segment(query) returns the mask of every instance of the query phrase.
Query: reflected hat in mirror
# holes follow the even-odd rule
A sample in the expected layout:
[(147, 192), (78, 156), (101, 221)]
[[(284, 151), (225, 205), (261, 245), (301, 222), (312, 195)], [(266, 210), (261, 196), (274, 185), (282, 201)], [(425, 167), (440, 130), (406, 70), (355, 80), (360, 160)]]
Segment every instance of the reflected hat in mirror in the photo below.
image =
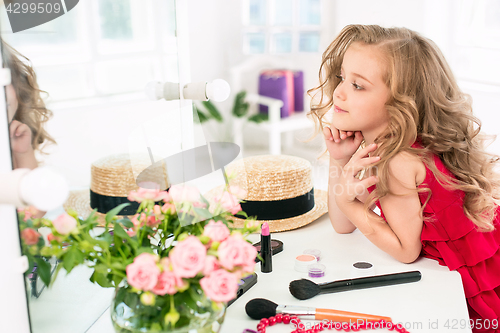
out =
[[(259, 222), (267, 222), (271, 232), (277, 232), (295, 229), (306, 225), (314, 221), (327, 212), (327, 192), (322, 190), (314, 189), (312, 177), (312, 166), (310, 162), (299, 157), (284, 155), (261, 155), (241, 159), (229, 165), (227, 170), (235, 177), (230, 181), (230, 185), (238, 186), (246, 191), (246, 196), (241, 204), (242, 210), (250, 217), (255, 215)], [(243, 227), (244, 219), (236, 217), (232, 220), (235, 227)], [(215, 189), (206, 194), (206, 198), (213, 198), (221, 189)]]
[[(71, 191), (67, 201), (63, 206), (65, 210), (70, 209), (76, 211), (81, 218), (86, 219), (95, 208), (99, 224), (105, 224), (105, 214), (110, 210), (123, 203), (129, 203), (131, 204), (120, 211), (119, 216), (129, 216), (134, 215), (140, 204), (136, 202), (132, 202), (127, 199), (130, 192), (138, 189), (139, 187), (136, 183), (136, 179), (139, 174), (152, 165), (149, 159), (140, 155), (119, 154), (104, 157), (92, 163), (91, 168), (91, 176), (90, 189), (75, 191)], [(168, 180), (166, 170), (164, 170), (164, 180), (160, 186), (163, 190), (167, 188)], [(150, 170), (156, 174), (154, 179), (158, 179), (159, 170)]]

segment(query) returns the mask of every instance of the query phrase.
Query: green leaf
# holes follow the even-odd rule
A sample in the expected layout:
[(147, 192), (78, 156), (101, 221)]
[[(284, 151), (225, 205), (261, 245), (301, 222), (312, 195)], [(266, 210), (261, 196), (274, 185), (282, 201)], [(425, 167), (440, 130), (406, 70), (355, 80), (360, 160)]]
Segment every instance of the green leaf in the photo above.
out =
[(268, 114), (264, 114), (261, 113), (253, 115), (248, 118), (248, 121), (257, 123), (261, 123), (269, 120), (269, 118)]
[(114, 217), (124, 208), (130, 205), (130, 203), (124, 203), (114, 208), (107, 213), (105, 218), (107, 224), (111, 224)]
[(222, 122), (223, 120), (223, 119), (220, 113), (214, 104), (210, 101), (205, 101), (201, 103), (207, 110), (211, 116), (213, 118), (219, 122)]
[(137, 305), (140, 301), (139, 296), (138, 294), (130, 292), (127, 292), (125, 295), (123, 300), (125, 304), (131, 308), (131, 309), (135, 309)]
[(121, 239), (125, 239), (129, 241), (131, 240), (130, 236), (129, 236), (120, 224), (116, 223), (114, 226), (114, 230), (113, 231), (114, 235), (120, 237)]
[(47, 286), (50, 284), (51, 276), (51, 264), (46, 261), (45, 261), (43, 257), (34, 257), (34, 259), (37, 264), (37, 272), (41, 279), (43, 283)]
[(209, 117), (206, 115), (193, 104), (193, 118), (195, 123), (200, 124), (201, 124), (209, 120)]
[(70, 273), (73, 268), (78, 265), (84, 262), (84, 254), (80, 252), (77, 248), (73, 247), (72, 246), (63, 256), (63, 266), (67, 272), (68, 273)]
[(116, 222), (121, 224), (126, 228), (133, 228), (134, 226), (134, 224), (127, 218), (123, 218), (125, 219), (121, 219)]
[(113, 284), (108, 280), (107, 275), (101, 273), (96, 271), (94, 271), (90, 278), (90, 281), (96, 283), (105, 288), (112, 287), (113, 287)]
[(232, 111), (232, 114), (237, 117), (240, 118), (246, 115), (249, 109), (249, 103), (245, 102), (246, 92), (247, 91), (241, 91), (236, 95)]
[(206, 209), (195, 207), (193, 207), (195, 212), (200, 216), (204, 218), (208, 218), (212, 217), (212, 214)]

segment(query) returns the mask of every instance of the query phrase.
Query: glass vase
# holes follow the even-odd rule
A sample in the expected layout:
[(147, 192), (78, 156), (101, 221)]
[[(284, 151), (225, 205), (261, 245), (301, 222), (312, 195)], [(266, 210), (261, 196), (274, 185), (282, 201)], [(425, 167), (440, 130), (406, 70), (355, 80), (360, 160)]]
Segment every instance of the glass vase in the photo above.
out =
[(131, 287), (126, 283), (122, 283), (116, 290), (111, 306), (111, 318), (116, 333), (147, 333), (151, 332), (160, 333), (218, 333), (224, 320), (226, 306), (219, 303), (215, 304), (205, 296), (203, 292), (199, 286), (191, 286), (188, 290), (174, 295), (175, 312), (179, 314), (177, 322), (173, 325), (167, 323), (165, 319), (170, 310), (171, 299), (170, 295), (161, 296), (155, 295), (154, 305), (144, 305), (140, 299), (140, 295), (133, 291)]

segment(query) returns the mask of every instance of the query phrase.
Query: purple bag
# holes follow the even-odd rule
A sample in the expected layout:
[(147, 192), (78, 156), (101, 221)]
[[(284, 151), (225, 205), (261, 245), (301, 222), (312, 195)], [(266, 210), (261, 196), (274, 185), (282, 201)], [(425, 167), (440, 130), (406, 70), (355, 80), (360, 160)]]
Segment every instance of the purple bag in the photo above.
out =
[(293, 110), (297, 112), (304, 111), (304, 75), (303, 71), (296, 71), (292, 73), (294, 74), (294, 106), (296, 108)]
[[(292, 72), (281, 70), (274, 70), (270, 71), (265, 71), (260, 74), (259, 78), (258, 95), (274, 98), (283, 101), (283, 106), (281, 109), (281, 118), (285, 118), (291, 115), (294, 111), (293, 82)], [(268, 113), (268, 106), (260, 105), (258, 110), (262, 113)]]

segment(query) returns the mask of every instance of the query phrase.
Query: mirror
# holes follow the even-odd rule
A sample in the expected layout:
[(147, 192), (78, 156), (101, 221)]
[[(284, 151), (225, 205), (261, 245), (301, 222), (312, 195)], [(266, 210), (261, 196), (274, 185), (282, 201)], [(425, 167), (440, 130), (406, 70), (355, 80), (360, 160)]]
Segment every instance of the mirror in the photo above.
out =
[[(92, 162), (113, 154), (127, 154), (148, 157), (150, 152), (155, 156), (164, 157), (178, 153), (190, 138), (186, 134), (192, 120), (186, 122), (185, 113), (192, 119), (191, 104), (179, 101), (148, 101), (143, 89), (149, 81), (178, 82), (185, 76), (178, 44), (175, 0), (100, 0), (77, 2), (76, 7), (64, 9), (65, 14), (39, 26), (13, 33), (4, 5), (0, 17), (2, 38), (11, 48), (6, 47), (12, 59), (17, 59), (34, 70), (39, 91), (24, 87), (15, 77), (14, 65), (10, 63), (14, 84), (5, 90), (11, 94), (9, 121), (27, 122), (33, 114), (33, 102), (39, 94), (44, 103), (36, 103), (40, 117), (50, 116), (43, 125), (47, 133), (44, 141), (34, 152), (39, 165), (51, 166), (68, 180), (71, 190), (89, 191)], [(113, 289), (101, 287), (89, 281), (91, 270), (80, 265), (69, 274), (61, 270), (51, 288), (43, 288), (36, 268), (27, 275), (26, 286), (32, 332), (87, 332), (110, 305)], [(46, 218), (53, 219), (63, 212), (62, 208), (47, 212)], [(31, 100), (23, 94), (24, 88), (33, 93)], [(30, 127), (32, 135), (36, 130), (37, 120)], [(53, 260), (49, 263), (54, 270), (58, 263)], [(43, 105), (50, 111), (39, 113)], [(49, 136), (57, 143), (50, 144)], [(17, 152), (13, 150), (13, 160)], [(34, 167), (17, 163), (21, 166)]]

